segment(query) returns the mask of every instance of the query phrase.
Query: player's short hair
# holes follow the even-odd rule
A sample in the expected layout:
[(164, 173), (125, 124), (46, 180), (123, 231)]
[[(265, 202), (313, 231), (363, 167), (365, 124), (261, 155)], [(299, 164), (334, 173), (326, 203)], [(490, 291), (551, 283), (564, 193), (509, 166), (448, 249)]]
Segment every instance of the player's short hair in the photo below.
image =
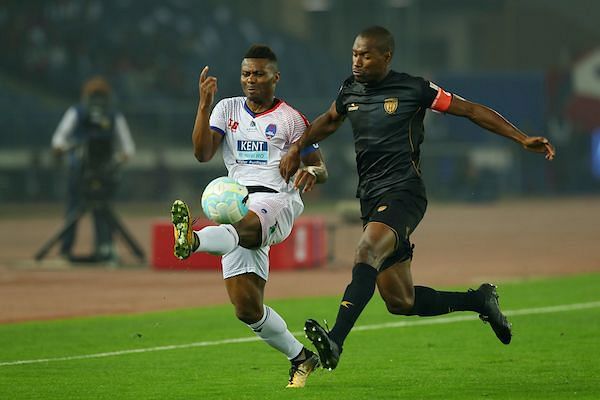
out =
[(270, 47), (260, 44), (253, 44), (247, 51), (244, 56), (244, 58), (250, 58), (267, 59), (273, 62), (273, 63), (277, 63), (277, 58), (275, 54)]
[(279, 70), (277, 61), (277, 57), (270, 47), (262, 44), (253, 44), (247, 51), (244, 56), (244, 59), (254, 58), (257, 59), (265, 59), (269, 61), (268, 63), (273, 69), (276, 73)]
[(395, 43), (393, 36), (386, 28), (379, 26), (371, 26), (361, 31), (358, 35), (359, 36), (367, 38), (367, 37), (375, 40), (377, 49), (382, 53), (389, 51), (393, 56), (394, 51)]

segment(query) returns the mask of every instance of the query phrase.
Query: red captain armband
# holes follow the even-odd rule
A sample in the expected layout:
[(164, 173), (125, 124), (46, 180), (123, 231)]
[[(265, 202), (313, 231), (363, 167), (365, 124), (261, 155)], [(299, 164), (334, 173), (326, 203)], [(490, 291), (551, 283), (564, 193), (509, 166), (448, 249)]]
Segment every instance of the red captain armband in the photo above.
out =
[(432, 110), (440, 112), (446, 112), (450, 106), (452, 98), (452, 94), (446, 91), (441, 88), (437, 87), (438, 92), (430, 107)]

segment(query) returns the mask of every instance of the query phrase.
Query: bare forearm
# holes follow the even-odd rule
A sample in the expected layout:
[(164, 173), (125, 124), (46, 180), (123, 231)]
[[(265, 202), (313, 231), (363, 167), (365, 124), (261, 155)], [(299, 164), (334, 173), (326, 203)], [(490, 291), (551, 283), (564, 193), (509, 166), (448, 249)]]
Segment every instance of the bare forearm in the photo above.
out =
[(546, 137), (538, 136), (529, 136), (520, 130), (498, 113), (490, 108), (464, 99), (459, 96), (454, 95), (446, 112), (450, 114), (467, 118), (479, 126), (485, 129), (504, 137), (511, 139), (519, 144), (529, 151), (545, 154), (546, 159), (551, 160), (555, 157), (555, 150), (553, 146)]
[(210, 110), (203, 108), (199, 105), (194, 125), (192, 136), (195, 157), (202, 162), (210, 160), (213, 156), (214, 140), (209, 124), (209, 120)]
[[(344, 117), (337, 113), (334, 102), (330, 107), (328, 111), (316, 118), (310, 126), (306, 129), (301, 138), (292, 144), (287, 153), (282, 159), (280, 163), (280, 172), (287, 184), (293, 175), (297, 172), (300, 165), (301, 157), (301, 150), (324, 139), (333, 133), (342, 124)], [(324, 169), (318, 172), (320, 176), (317, 176), (316, 171), (310, 172), (306, 170), (296, 177), (295, 186), (298, 187), (305, 183), (304, 177), (308, 174), (315, 178), (320, 182), (324, 182), (327, 178), (327, 171)], [(304, 157), (302, 160), (306, 166), (319, 166), (323, 163), (319, 154), (319, 160), (311, 160)], [(304, 192), (308, 189), (305, 187)], [(308, 190), (313, 186), (311, 185)]]
[(341, 121), (335, 121), (330, 117), (328, 113), (325, 113), (316, 118), (303, 134), (301, 138), (296, 142), (299, 148), (302, 149), (319, 142), (331, 135), (339, 126)]
[(470, 120), (481, 127), (504, 137), (511, 139), (519, 144), (523, 144), (525, 139), (527, 138), (527, 135), (521, 131), (507, 120), (501, 115), (495, 111), (483, 105), (475, 104), (473, 112), (469, 117)]

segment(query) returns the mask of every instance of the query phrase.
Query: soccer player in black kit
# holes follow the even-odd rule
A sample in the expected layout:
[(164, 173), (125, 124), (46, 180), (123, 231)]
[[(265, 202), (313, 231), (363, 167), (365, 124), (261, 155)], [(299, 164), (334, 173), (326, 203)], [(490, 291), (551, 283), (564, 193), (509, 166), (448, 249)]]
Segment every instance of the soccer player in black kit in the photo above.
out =
[(345, 80), (335, 101), (325, 113), (318, 117), (291, 148), (280, 164), (280, 173), (288, 182), (298, 169), (300, 149), (322, 140), (337, 130), (346, 117), (350, 120), (353, 131), (359, 180), (357, 195), (360, 199), (363, 233), (357, 246), (351, 283), (347, 287), (341, 302), (335, 324), (329, 332), (312, 319), (306, 321), (305, 332), (318, 351), (324, 368), (333, 369), (337, 366), (344, 341), (377, 287), (390, 313), (401, 315), (436, 316), (456, 311), (470, 311), (478, 313), (484, 322), (488, 322), (500, 341), (509, 345), (512, 336), (510, 324), (500, 309), (495, 285), (483, 283), (478, 289), (465, 292), (445, 292), (422, 286), (414, 286), (411, 273), (412, 245), (408, 239), (424, 215), (427, 203), (425, 190), (420, 170), (419, 147), (424, 138), (423, 120), (427, 109), (468, 118), (476, 124), (492, 132), (513, 140), (529, 151), (545, 154), (545, 159), (552, 160), (555, 154), (553, 147), (545, 137), (529, 137), (492, 109), (454, 95), (423, 79), (391, 70), (390, 66), (394, 48), (394, 38), (385, 28), (375, 26), (364, 30), (355, 39), (352, 51), (352, 76)]

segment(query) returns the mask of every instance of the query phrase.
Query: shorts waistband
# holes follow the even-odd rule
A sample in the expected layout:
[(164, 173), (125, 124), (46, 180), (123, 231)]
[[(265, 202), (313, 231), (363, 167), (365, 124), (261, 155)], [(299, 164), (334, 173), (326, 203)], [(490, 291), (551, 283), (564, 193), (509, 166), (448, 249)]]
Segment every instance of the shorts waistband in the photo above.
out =
[(258, 192), (275, 193), (279, 193), (277, 190), (263, 186), (246, 186), (247, 189), (249, 194)]

